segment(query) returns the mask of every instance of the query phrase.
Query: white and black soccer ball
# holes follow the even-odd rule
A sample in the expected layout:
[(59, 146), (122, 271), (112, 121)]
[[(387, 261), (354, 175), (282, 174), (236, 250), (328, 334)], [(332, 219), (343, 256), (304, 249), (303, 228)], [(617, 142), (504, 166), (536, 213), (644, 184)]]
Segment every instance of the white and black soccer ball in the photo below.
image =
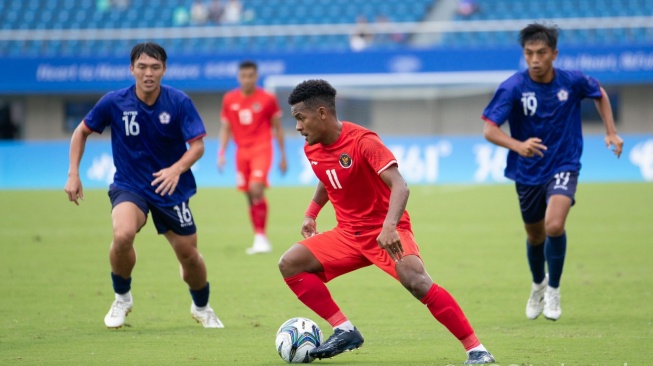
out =
[(322, 332), (318, 325), (310, 319), (298, 317), (284, 322), (278, 330), (276, 337), (276, 346), (278, 353), (282, 359), (289, 363), (309, 363), (315, 359), (309, 356), (309, 351), (318, 346), (324, 341)]

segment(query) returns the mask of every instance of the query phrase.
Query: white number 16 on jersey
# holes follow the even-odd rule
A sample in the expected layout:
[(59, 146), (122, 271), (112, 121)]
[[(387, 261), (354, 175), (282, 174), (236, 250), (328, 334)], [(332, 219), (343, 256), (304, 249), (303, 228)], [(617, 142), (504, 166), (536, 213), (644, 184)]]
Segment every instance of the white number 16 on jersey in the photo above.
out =
[(123, 115), (123, 117), (122, 118), (125, 124), (125, 130), (126, 136), (136, 136), (138, 135), (140, 131), (139, 124), (135, 120), (136, 115), (134, 114), (130, 114), (132, 115)]

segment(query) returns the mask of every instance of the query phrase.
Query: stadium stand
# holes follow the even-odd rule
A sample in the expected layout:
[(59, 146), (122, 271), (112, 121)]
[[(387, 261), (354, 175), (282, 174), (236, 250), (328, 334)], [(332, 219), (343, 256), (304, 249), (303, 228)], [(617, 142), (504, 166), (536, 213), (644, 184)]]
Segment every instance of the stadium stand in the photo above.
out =
[[(92, 37), (77, 37), (80, 39), (55, 39), (58, 32), (78, 30), (87, 36), (102, 30), (116, 29), (116, 36), (126, 29), (185, 28), (196, 26), (188, 16), (193, 0), (123, 0), (129, 5), (122, 7), (112, 5), (116, 0), (0, 0), (0, 30), (48, 31), (48, 37), (7, 37), (0, 39), (0, 57), (103, 56), (125, 53), (135, 39), (83, 39)], [(259, 26), (351, 25), (363, 16), (369, 24), (377, 23), (381, 16), (386, 21), (396, 23), (418, 23), (427, 20), (429, 13), (438, 3), (457, 0), (240, 0), (243, 6), (241, 22), (228, 26), (209, 20), (201, 26), (225, 29), (225, 35)], [(653, 15), (653, 0), (552, 0), (542, 1), (520, 0), (473, 0), (478, 7), (470, 14), (451, 13), (451, 20), (459, 22), (579, 18), (640, 17)], [(185, 38), (164, 37), (160, 39), (147, 39), (159, 42), (172, 54), (214, 54), (218, 52), (242, 52), (259, 53), (305, 51), (345, 51), (350, 49), (350, 35), (342, 32), (334, 34), (315, 33), (287, 34), (282, 35)], [(653, 27), (615, 28), (562, 29), (561, 45), (653, 44)], [(514, 46), (518, 31), (488, 31), (475, 32), (464, 31), (447, 33), (430, 46), (452, 49), (459, 48)], [(411, 46), (411, 36), (385, 37), (373, 36), (372, 49), (396, 49)], [(211, 0), (203, 0), (207, 7)]]
[[(0, 0), (0, 18), (1, 30), (48, 30), (53, 32), (76, 29), (85, 30), (151, 28), (184, 27), (193, 24), (182, 19), (181, 25), (174, 19), (178, 11), (187, 12), (192, 4), (193, 0), (161, 0), (155, 8), (148, 0), (131, 0), (127, 8), (100, 6), (101, 1), (89, 0)], [(436, 0), (399, 0), (393, 1), (371, 0), (241, 0), (243, 7), (243, 18), (236, 26), (333, 24), (353, 24), (358, 17), (365, 17), (371, 24), (381, 15), (393, 22), (420, 22)], [(217, 50), (231, 52), (247, 51), (252, 52), (268, 52), (278, 50), (349, 50), (349, 35), (294, 36), (252, 37), (228, 37), (156, 40), (169, 50), (178, 53), (213, 53)], [(0, 44), (0, 56), (22, 56), (47, 57), (55, 54), (59, 56), (92, 55), (107, 55), (122, 51), (132, 41), (108, 40), (89, 41), (81, 40), (2, 40)], [(204, 26), (222, 26), (210, 20)]]
[[(462, 22), (492, 20), (524, 19), (528, 20), (578, 18), (632, 17), (650, 16), (653, 12), (653, 1), (647, 0), (625, 0), (621, 1), (605, 0), (572, 0), (550, 1), (512, 0), (475, 0), (477, 8), (474, 12), (468, 15), (456, 14), (454, 20)], [(650, 28), (565, 29), (561, 31), (560, 43), (568, 45), (600, 44), (604, 45), (653, 43), (653, 32)], [(513, 45), (517, 38), (517, 32), (500, 31), (494, 32), (467, 33), (463, 32), (446, 34), (440, 46), (457, 48), (458, 47), (491, 46)]]

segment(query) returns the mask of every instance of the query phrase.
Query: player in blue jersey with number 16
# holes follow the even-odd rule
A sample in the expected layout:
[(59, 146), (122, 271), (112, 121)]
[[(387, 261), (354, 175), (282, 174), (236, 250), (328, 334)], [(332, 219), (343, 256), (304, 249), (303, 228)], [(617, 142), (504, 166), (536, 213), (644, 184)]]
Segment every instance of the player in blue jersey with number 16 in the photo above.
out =
[[(606, 129), (605, 143), (608, 148), (613, 147), (614, 154), (619, 157), (623, 148), (623, 142), (617, 133), (608, 96), (596, 80), (580, 72), (554, 68), (553, 64), (558, 54), (557, 45), (558, 27), (534, 22), (521, 30), (519, 37), (528, 69), (513, 75), (501, 84), (483, 113), (485, 138), (492, 143), (509, 149), (505, 173), (506, 177), (515, 181), (527, 237), (527, 256), (533, 280), (531, 292), (526, 309), (527, 318), (535, 319), (542, 313), (546, 319), (557, 320), (561, 316), (560, 297), (560, 283), (565, 257), (567, 241), (565, 227), (567, 216), (574, 201), (583, 144), (581, 125), (580, 103), (583, 98), (593, 98)], [(498, 127), (507, 121), (510, 128), (510, 137)], [(545, 263), (548, 268), (548, 277), (545, 270)]]
[(88, 136), (94, 132), (100, 133), (110, 125), (113, 156), (116, 172), (108, 193), (112, 206), (113, 239), (110, 249), (110, 261), (115, 299), (104, 321), (107, 328), (121, 328), (133, 305), (131, 290), (131, 274), (136, 262), (134, 243), (135, 236), (145, 224), (150, 210), (157, 232), (167, 238), (180, 263), (183, 280), (188, 284), (192, 298), (191, 315), (206, 328), (223, 328), (222, 324), (209, 305), (209, 285), (204, 262), (197, 249), (197, 235), (193, 216), (189, 206), (189, 198), (196, 193), (196, 184), (190, 168), (204, 153), (203, 138), (206, 134), (203, 122), (189, 97), (181, 91), (159, 84), (166, 70), (167, 55), (162, 47), (154, 43), (140, 43), (131, 50), (131, 72), (135, 79), (135, 85), (109, 93), (103, 96), (74, 131), (70, 146), (70, 165), (65, 190), (70, 201), (75, 203), (84, 198), (79, 172), (79, 166)]

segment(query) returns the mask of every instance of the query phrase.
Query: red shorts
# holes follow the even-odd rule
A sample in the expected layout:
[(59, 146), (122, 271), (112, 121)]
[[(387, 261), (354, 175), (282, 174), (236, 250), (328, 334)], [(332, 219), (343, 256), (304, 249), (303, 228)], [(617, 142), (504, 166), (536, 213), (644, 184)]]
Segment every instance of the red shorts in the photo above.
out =
[[(298, 243), (307, 247), (323, 266), (324, 272), (318, 274), (325, 283), (341, 275), (373, 264), (398, 280), (398, 276), (395, 267), (395, 263), (385, 250), (381, 249), (376, 240), (382, 229), (367, 232), (357, 235), (336, 228), (301, 241)], [(404, 252), (403, 256), (415, 255), (421, 258), (419, 254), (419, 248), (414, 238), (412, 231), (398, 228), (398, 231)]]
[(267, 178), (271, 166), (273, 153), (272, 150), (272, 145), (264, 145), (250, 148), (238, 148), (236, 155), (237, 183), (237, 188), (242, 191), (248, 191), (250, 182), (258, 182), (263, 183), (266, 187), (269, 185)]

